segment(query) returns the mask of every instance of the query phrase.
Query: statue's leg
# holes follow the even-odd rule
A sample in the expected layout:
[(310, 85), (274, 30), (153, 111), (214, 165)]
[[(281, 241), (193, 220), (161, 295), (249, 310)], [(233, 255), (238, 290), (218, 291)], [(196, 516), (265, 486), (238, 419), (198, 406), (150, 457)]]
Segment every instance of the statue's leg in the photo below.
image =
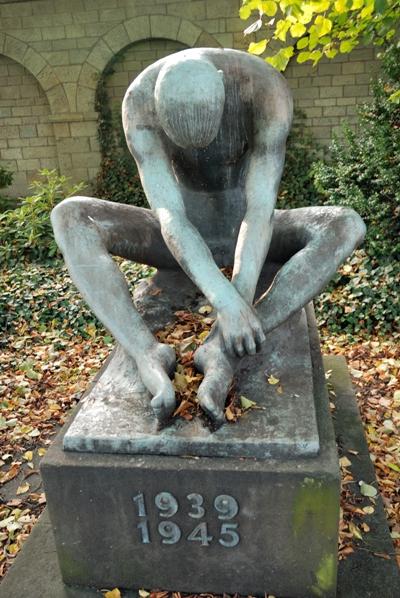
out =
[(255, 306), (266, 334), (271, 331), (314, 298), (332, 278), (339, 266), (364, 239), (366, 228), (361, 218), (353, 209), (327, 206), (325, 207), (311, 207), (288, 210), (276, 210), (274, 220), (274, 228), (267, 260), (283, 264), (274, 279), (270, 287), (257, 301)]
[[(272, 284), (256, 303), (256, 309), (263, 325), (264, 332), (268, 333), (305, 305), (317, 295), (333, 276), (337, 268), (361, 242), (365, 234), (365, 226), (361, 218), (352, 209), (331, 207), (312, 207), (289, 210), (275, 210), (274, 229), (267, 261), (283, 263)], [(222, 340), (215, 329), (204, 344), (195, 354), (195, 364), (206, 375), (198, 391), (198, 399), (205, 411), (217, 422), (224, 422), (223, 411), (226, 397), (236, 368), (241, 359), (227, 355)]]
[(91, 309), (135, 361), (143, 382), (153, 396), (152, 406), (159, 420), (168, 417), (175, 407), (174, 389), (168, 375), (175, 364), (175, 354), (171, 347), (158, 343), (135, 308), (126, 282), (111, 254), (156, 267), (177, 268), (177, 264), (164, 243), (157, 221), (149, 210), (87, 197), (73, 197), (63, 201), (52, 211), (51, 218), (56, 240), (62, 252), (71, 277)]

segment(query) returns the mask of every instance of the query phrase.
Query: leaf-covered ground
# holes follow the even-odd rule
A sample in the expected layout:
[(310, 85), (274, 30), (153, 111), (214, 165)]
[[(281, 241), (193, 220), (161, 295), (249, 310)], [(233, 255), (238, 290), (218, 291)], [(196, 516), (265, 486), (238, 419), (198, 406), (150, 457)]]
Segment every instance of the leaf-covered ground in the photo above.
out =
[[(63, 272), (42, 267), (32, 267), (26, 271), (16, 269), (0, 275), (0, 329), (2, 333), (0, 364), (0, 578), (6, 573), (45, 505), (45, 498), (38, 473), (39, 462), (60, 426), (111, 349), (111, 339), (85, 308)], [(326, 353), (345, 354), (354, 383), (369, 445), (394, 542), (400, 555), (400, 500), (399, 493), (400, 451), (396, 436), (400, 423), (400, 351), (398, 338), (361, 340), (349, 346), (345, 337), (324, 336), (323, 348)], [(193, 352), (206, 336), (213, 321), (203, 307), (203, 313), (178, 312), (176, 325), (169, 327), (160, 333), (161, 339), (174, 345), (178, 356), (178, 368), (175, 381), (179, 403), (175, 416), (191, 418), (200, 414), (194, 397), (201, 377), (193, 368)], [(341, 458), (343, 483), (339, 557), (344, 559), (353, 549), (353, 541), (361, 538), (370, 531), (363, 519), (374, 507), (375, 488), (367, 486), (361, 491), (369, 497), (369, 506), (360, 508), (351, 491), (351, 458)], [(247, 409), (254, 406), (238, 398), (232, 388), (227, 407), (227, 419), (235, 420)], [(133, 283), (150, 272), (131, 265), (122, 264), (128, 280)], [(168, 593), (152, 593), (151, 598), (167, 598)], [(279, 384), (277, 380), (269, 380), (270, 384)], [(118, 590), (114, 590), (113, 598), (118, 596)]]

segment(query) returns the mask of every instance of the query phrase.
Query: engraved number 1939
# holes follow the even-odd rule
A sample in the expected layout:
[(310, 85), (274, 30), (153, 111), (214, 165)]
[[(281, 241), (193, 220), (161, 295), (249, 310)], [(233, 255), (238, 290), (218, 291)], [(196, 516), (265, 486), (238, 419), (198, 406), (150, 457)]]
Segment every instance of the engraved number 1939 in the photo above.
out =
[[(239, 505), (236, 499), (229, 495), (217, 495), (213, 502), (214, 511), (221, 522), (219, 536), (215, 539), (222, 546), (226, 548), (232, 548), (238, 545), (241, 540), (238, 531), (238, 523), (231, 521), (239, 514)], [(163, 545), (177, 544), (182, 538), (182, 531), (178, 524), (171, 520), (178, 512), (180, 507), (176, 498), (170, 492), (161, 492), (154, 497), (154, 504), (157, 508), (160, 520), (156, 529)], [(140, 493), (133, 498), (139, 520), (137, 526), (140, 536), (141, 543), (148, 545), (151, 541), (150, 532), (144, 494)], [(189, 504), (184, 513), (192, 520), (201, 519), (206, 516), (206, 510), (204, 506), (204, 499), (202, 495), (197, 493), (192, 493), (185, 496)], [(185, 539), (190, 542), (195, 542), (203, 546), (209, 546), (214, 538), (208, 532), (208, 522), (204, 520), (198, 523), (187, 535)]]

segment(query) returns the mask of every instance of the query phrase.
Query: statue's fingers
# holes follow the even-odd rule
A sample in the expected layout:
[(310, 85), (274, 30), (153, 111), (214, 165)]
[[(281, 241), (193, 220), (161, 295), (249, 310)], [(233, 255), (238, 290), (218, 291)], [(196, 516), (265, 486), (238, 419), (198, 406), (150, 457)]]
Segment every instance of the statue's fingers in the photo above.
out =
[(233, 344), (234, 353), (232, 354), (235, 354), (240, 357), (243, 355), (244, 351), (243, 344), (243, 340), (241, 336), (237, 335), (235, 335), (234, 337), (233, 335), (233, 340), (232, 344)]
[(256, 344), (254, 339), (252, 335), (246, 335), (244, 340), (244, 344), (247, 354), (252, 355), (256, 354)]
[(235, 349), (233, 344), (233, 340), (230, 335), (223, 335), (223, 340), (226, 352), (230, 354), (231, 355), (235, 355)]
[(260, 351), (262, 345), (266, 338), (264, 333), (261, 327), (260, 328), (256, 328), (254, 331), (254, 338), (256, 346), (256, 351)]

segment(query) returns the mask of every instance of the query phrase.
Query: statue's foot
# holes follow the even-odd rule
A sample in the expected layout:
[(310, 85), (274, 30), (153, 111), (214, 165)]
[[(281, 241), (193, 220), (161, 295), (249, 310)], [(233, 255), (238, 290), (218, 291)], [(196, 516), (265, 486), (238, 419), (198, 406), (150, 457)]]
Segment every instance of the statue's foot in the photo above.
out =
[(206, 343), (198, 349), (195, 355), (195, 364), (198, 369), (204, 373), (204, 378), (199, 388), (197, 396), (199, 403), (202, 408), (216, 424), (220, 425), (225, 422), (224, 410), (226, 398), (230, 388), (234, 374), (235, 366), (239, 360), (228, 356), (218, 335), (215, 335)]
[(139, 371), (143, 382), (153, 396), (151, 403), (154, 412), (158, 420), (162, 422), (168, 419), (176, 407), (175, 392), (169, 376), (175, 367), (176, 359), (174, 349), (168, 345), (157, 343), (155, 346), (144, 354), (143, 359), (137, 360)]

